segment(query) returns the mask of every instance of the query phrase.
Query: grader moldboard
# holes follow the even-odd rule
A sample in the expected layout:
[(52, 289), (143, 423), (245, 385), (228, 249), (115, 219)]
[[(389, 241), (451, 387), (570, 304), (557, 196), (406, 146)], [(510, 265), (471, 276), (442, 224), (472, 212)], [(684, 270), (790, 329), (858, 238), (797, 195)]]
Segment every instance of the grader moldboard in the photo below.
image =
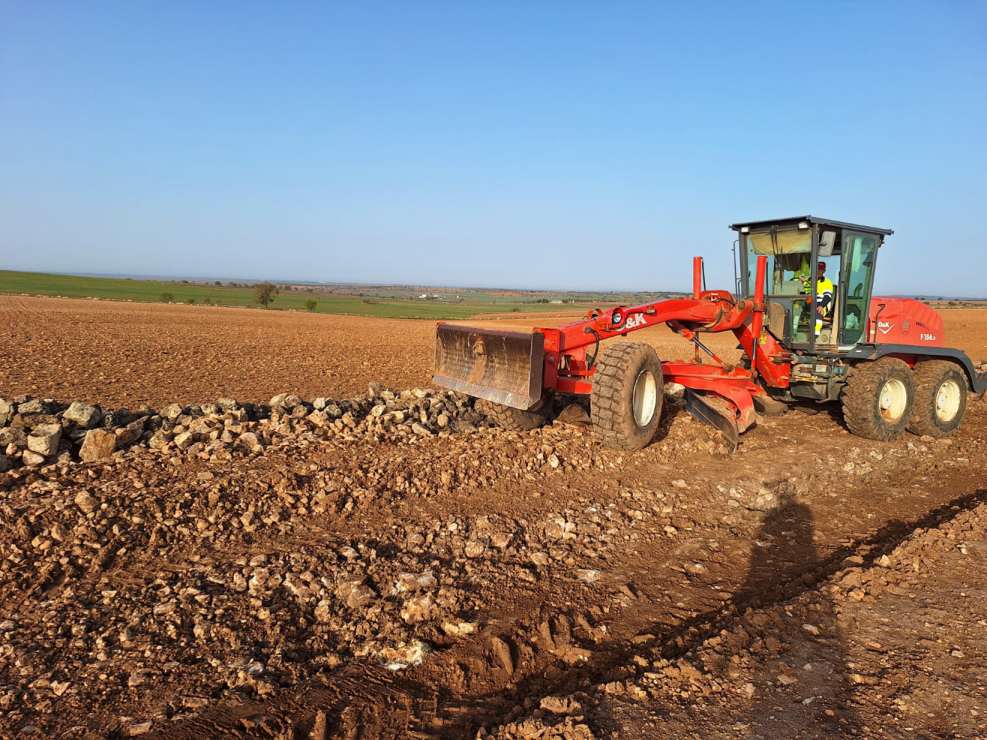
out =
[[(536, 327), (530, 332), (505, 331), (443, 323), (437, 326), (434, 384), (476, 397), (478, 406), (505, 428), (532, 429), (545, 422), (557, 397), (589, 397), (592, 430), (605, 445), (622, 450), (638, 450), (652, 441), (661, 417), (664, 383), (673, 382), (685, 387), (685, 406), (695, 417), (718, 428), (734, 451), (742, 433), (755, 423), (757, 414), (783, 414), (789, 403), (801, 400), (841, 402), (845, 423), (854, 434), (877, 440), (894, 440), (907, 431), (940, 437), (956, 430), (965, 412), (968, 393), (987, 391), (987, 373), (978, 373), (965, 353), (943, 346), (943, 320), (930, 306), (913, 299), (871, 296), (878, 251), (893, 231), (809, 216), (731, 225), (738, 236), (740, 271), (736, 296), (725, 290), (705, 290), (701, 257), (693, 258), (693, 295), (634, 306), (591, 310), (583, 320), (557, 328)], [(607, 340), (662, 323), (695, 345), (694, 362), (661, 361), (650, 344)], [(734, 332), (744, 353), (738, 365), (725, 362), (701, 342), (701, 332)], [(816, 268), (821, 261), (836, 288), (828, 312), (817, 310)]]

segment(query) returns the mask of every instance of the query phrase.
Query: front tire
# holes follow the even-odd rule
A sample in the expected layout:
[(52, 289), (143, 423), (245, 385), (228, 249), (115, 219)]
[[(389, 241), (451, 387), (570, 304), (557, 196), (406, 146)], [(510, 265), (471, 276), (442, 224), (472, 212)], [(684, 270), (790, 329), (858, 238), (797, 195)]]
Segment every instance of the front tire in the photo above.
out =
[(548, 404), (542, 403), (534, 410), (525, 411), (483, 399), (476, 399), (475, 408), (489, 418), (499, 427), (511, 431), (531, 431), (544, 425), (548, 419), (544, 411)]
[(915, 410), (908, 428), (915, 434), (937, 437), (946, 437), (958, 428), (964, 416), (966, 408), (968, 387), (966, 375), (960, 367), (954, 363), (942, 360), (927, 360), (918, 363), (914, 372), (916, 389), (915, 400)]
[(852, 368), (841, 396), (844, 419), (850, 431), (858, 436), (881, 441), (892, 441), (900, 438), (907, 429), (912, 417), (915, 401), (915, 380), (908, 364), (897, 358), (886, 357), (875, 361), (861, 363)]
[(631, 451), (643, 448), (652, 440), (660, 422), (663, 400), (663, 381), (661, 363), (653, 348), (647, 344), (631, 342), (617, 342), (601, 348), (593, 378), (591, 394), (591, 420), (595, 436), (605, 445), (618, 450)]

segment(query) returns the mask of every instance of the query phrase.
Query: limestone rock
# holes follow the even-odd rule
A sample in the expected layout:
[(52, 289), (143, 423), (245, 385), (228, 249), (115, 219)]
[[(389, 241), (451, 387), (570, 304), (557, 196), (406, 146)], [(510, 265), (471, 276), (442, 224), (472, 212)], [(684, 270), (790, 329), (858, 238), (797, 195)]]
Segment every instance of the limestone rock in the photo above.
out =
[(118, 428), (114, 431), (117, 438), (117, 447), (122, 448), (135, 443), (141, 438), (144, 430), (144, 424), (143, 420), (139, 419), (128, 424), (124, 427)]
[(63, 418), (74, 423), (81, 428), (88, 429), (93, 427), (98, 424), (102, 417), (102, 412), (99, 406), (90, 405), (79, 401), (75, 401), (62, 413)]
[(92, 497), (88, 491), (84, 490), (76, 494), (74, 498), (74, 502), (82, 512), (88, 514), (95, 510), (97, 504), (96, 500)]
[(61, 436), (61, 426), (56, 423), (38, 425), (33, 428), (27, 439), (27, 446), (29, 450), (45, 457), (53, 456), (57, 451)]
[(93, 429), (88, 431), (79, 452), (80, 459), (84, 462), (91, 462), (107, 458), (112, 454), (116, 447), (117, 436), (111, 431), (100, 429)]
[(42, 464), (45, 460), (45, 456), (30, 450), (26, 450), (22, 453), (21, 460), (25, 465), (34, 467)]
[(9, 423), (14, 414), (14, 409), (13, 405), (0, 397), (0, 426), (3, 426)]

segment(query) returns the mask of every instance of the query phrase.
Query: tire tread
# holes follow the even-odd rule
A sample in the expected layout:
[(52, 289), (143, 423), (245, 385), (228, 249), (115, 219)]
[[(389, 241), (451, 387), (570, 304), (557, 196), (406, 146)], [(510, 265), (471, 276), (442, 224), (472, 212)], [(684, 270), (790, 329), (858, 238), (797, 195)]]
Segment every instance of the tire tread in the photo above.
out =
[[(919, 435), (926, 435), (934, 437), (943, 437), (949, 435), (959, 426), (966, 411), (968, 389), (968, 381), (964, 370), (957, 364), (947, 360), (925, 360), (918, 363), (914, 371), (915, 383), (915, 410), (909, 424), (909, 431)], [(948, 375), (957, 375), (962, 394), (960, 406), (956, 418), (944, 427), (935, 416), (935, 397), (939, 386)]]
[(479, 398), (475, 404), (476, 409), (492, 420), (500, 428), (513, 431), (530, 431), (542, 426), (546, 423), (547, 419), (545, 415), (541, 410), (545, 407), (545, 403), (535, 411), (525, 411)]
[[(639, 449), (650, 441), (661, 415), (662, 399), (662, 383), (660, 362), (651, 345), (635, 342), (618, 342), (604, 346), (600, 351), (591, 389), (591, 415), (594, 434), (600, 442), (611, 448), (628, 451)], [(654, 420), (648, 425), (649, 433), (638, 428), (624, 398), (625, 386), (635, 368), (653, 361), (658, 383), (658, 405)]]
[[(852, 368), (841, 396), (844, 421), (852, 433), (865, 438), (883, 441), (892, 441), (901, 437), (907, 427), (914, 409), (915, 389), (912, 371), (908, 364), (897, 358), (885, 357), (875, 361), (861, 363)], [(891, 377), (897, 377), (904, 382), (908, 391), (908, 405), (901, 421), (891, 426), (877, 412), (878, 395), (883, 384)]]

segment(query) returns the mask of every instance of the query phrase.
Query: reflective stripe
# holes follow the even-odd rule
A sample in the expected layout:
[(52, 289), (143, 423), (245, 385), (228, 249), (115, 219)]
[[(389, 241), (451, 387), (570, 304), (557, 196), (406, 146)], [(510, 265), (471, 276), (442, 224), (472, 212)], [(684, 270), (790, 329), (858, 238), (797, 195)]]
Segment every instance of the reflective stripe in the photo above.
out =
[(818, 309), (823, 316), (828, 315), (830, 309), (833, 303), (834, 291), (834, 284), (828, 278), (824, 278), (817, 281), (816, 288), (816, 304)]

